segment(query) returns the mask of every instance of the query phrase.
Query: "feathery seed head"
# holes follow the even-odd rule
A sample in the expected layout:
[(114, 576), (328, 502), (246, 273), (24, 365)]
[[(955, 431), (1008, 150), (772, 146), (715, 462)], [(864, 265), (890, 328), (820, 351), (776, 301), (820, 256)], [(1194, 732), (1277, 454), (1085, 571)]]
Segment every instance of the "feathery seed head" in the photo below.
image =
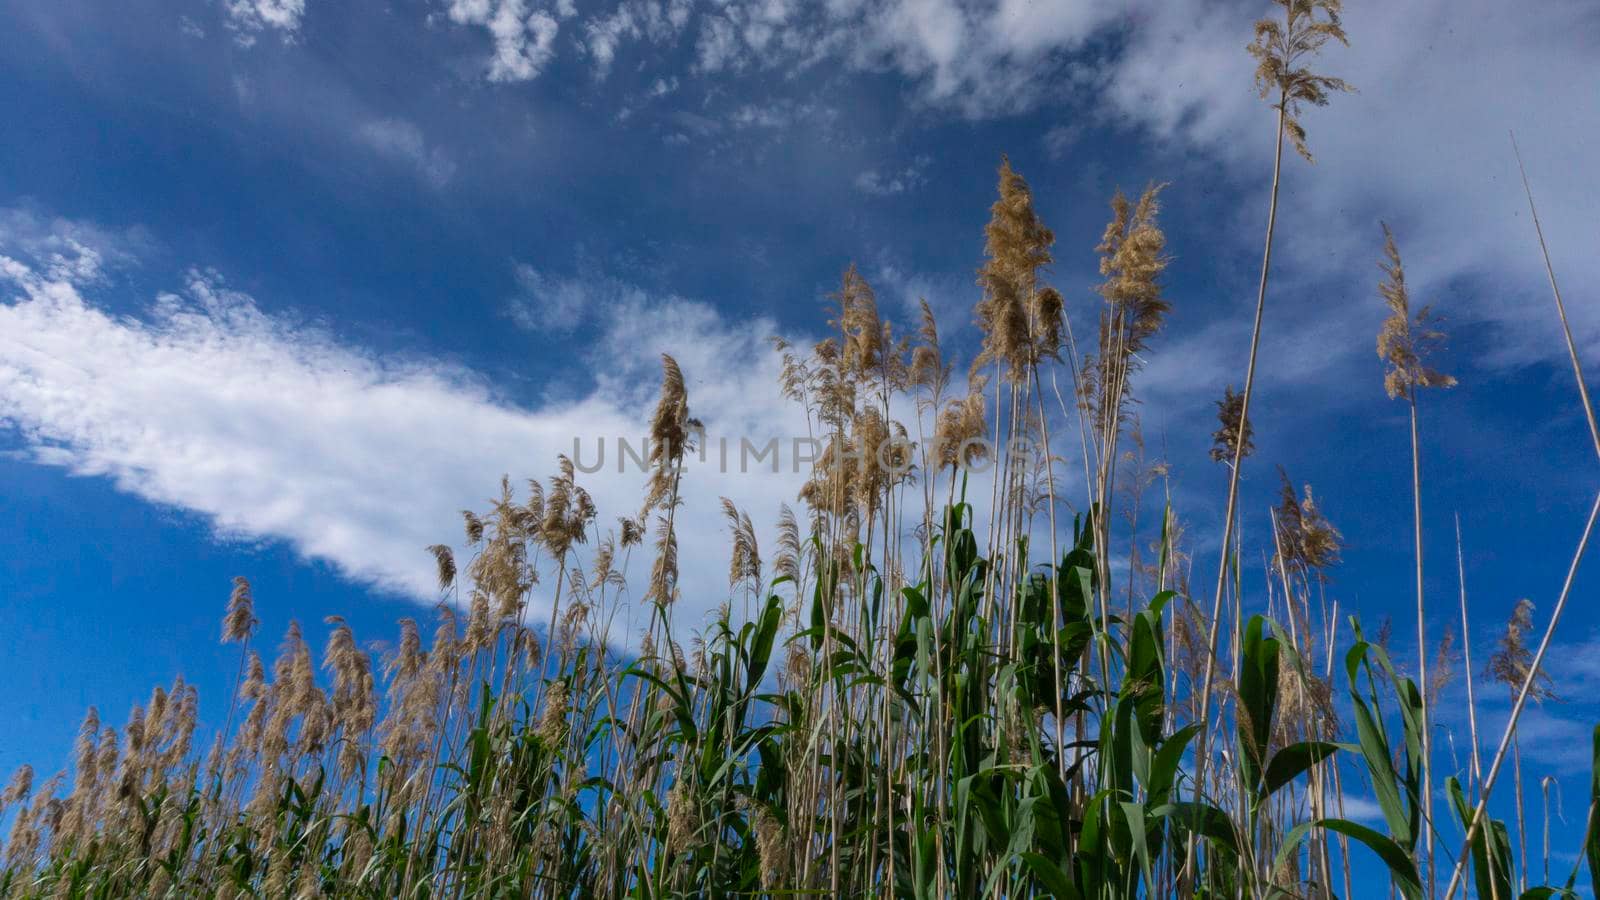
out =
[(1443, 333), (1432, 326), (1436, 320), (1429, 307), (1424, 307), (1412, 318), (1404, 270), (1392, 231), (1383, 223), (1385, 260), (1378, 264), (1386, 276), (1379, 286), (1379, 292), (1390, 312), (1377, 335), (1377, 355), (1389, 365), (1383, 385), (1390, 398), (1414, 399), (1418, 388), (1451, 387), (1457, 383), (1455, 378), (1428, 367), (1426, 359), (1444, 338)]
[(1350, 45), (1340, 20), (1341, 0), (1273, 0), (1285, 10), (1283, 23), (1267, 18), (1256, 21), (1254, 39), (1247, 49), (1257, 61), (1254, 81), (1263, 100), (1276, 94), (1278, 100), (1272, 105), (1282, 113), (1284, 130), (1298, 153), (1309, 162), (1314, 160), (1306, 142), (1306, 133), (1299, 120), (1302, 104), (1326, 106), (1331, 93), (1353, 91), (1352, 87), (1342, 79), (1315, 74), (1302, 64), (1305, 57), (1317, 55), (1330, 40)]
[(952, 369), (951, 365), (945, 362), (940, 342), (936, 319), (926, 299), (919, 299), (921, 322), (918, 332), (919, 344), (913, 350), (908, 371), (908, 381), (910, 385), (929, 389), (931, 402), (935, 402), (949, 383)]
[(1443, 636), (1437, 646), (1434, 658), (1428, 669), (1429, 697), (1441, 697), (1443, 691), (1454, 678), (1455, 672), (1454, 664), (1456, 657), (1454, 652), (1455, 636), (1453, 628), (1447, 627)]
[(1317, 505), (1310, 484), (1304, 485), (1304, 499), (1297, 496), (1285, 470), (1280, 465), (1280, 502), (1275, 513), (1278, 529), (1277, 542), (1282, 554), (1273, 562), (1305, 571), (1309, 575), (1326, 581), (1326, 570), (1339, 563), (1343, 536), (1321, 512)]
[(461, 512), (464, 522), (464, 529), (466, 540), (469, 545), (477, 545), (484, 537), (484, 525), (481, 519), (471, 510), (462, 510)]
[(1050, 249), (1055, 237), (1037, 215), (1028, 183), (1003, 157), (999, 173), (998, 198), (991, 208), (991, 218), (985, 229), (985, 264), (980, 268), (978, 282), (985, 292), (975, 310), (984, 338), (982, 349), (974, 364), (974, 370), (991, 361), (1005, 364), (1004, 378), (1013, 383), (1020, 382), (1042, 357), (1055, 357), (1060, 348), (1060, 319), (1062, 304), (1059, 293), (1039, 283), (1040, 271), (1053, 261)]
[(663, 608), (672, 604), (676, 598), (676, 587), (678, 576), (678, 549), (676, 533), (665, 516), (658, 517), (656, 546), (657, 554), (653, 565), (646, 599)]
[(1209, 454), (1213, 461), (1233, 463), (1235, 459), (1243, 459), (1253, 452), (1253, 428), (1245, 414), (1243, 394), (1235, 392), (1231, 384), (1226, 386), (1223, 398), (1215, 402), (1219, 426), (1212, 436), (1213, 444)]
[(75, 774), (75, 783), (80, 785), (93, 782), (97, 765), (100, 722), (97, 710), (94, 706), (90, 706), (80, 727), (80, 731), (74, 749), (76, 769)]
[(240, 684), (239, 697), (243, 699), (256, 700), (263, 696), (266, 683), (265, 667), (262, 659), (257, 651), (251, 651), (246, 666), (246, 674)]
[(988, 431), (983, 393), (983, 382), (979, 380), (971, 385), (969, 392), (964, 398), (950, 401), (938, 415), (935, 428), (935, 457), (940, 467), (956, 467), (962, 465), (970, 465), (987, 457), (988, 449), (983, 439)]
[(636, 546), (642, 542), (645, 531), (642, 521), (634, 518), (624, 517), (619, 517), (619, 543), (625, 549)]
[(1119, 189), (1112, 199), (1113, 216), (1097, 249), (1101, 253), (1100, 272), (1107, 278), (1097, 289), (1119, 318), (1123, 330), (1120, 352), (1130, 356), (1144, 349), (1146, 341), (1160, 329), (1171, 305), (1163, 299), (1160, 279), (1169, 261), (1165, 251), (1165, 237), (1158, 220), (1160, 210), (1159, 195), (1165, 184), (1151, 183), (1143, 191), (1137, 204), (1133, 206)]
[(34, 779), (34, 769), (29, 765), (22, 763), (13, 773), (4, 792), (0, 794), (0, 806), (9, 806), (26, 800), (31, 793)]
[(668, 823), (666, 846), (669, 853), (679, 853), (691, 847), (699, 832), (699, 813), (694, 788), (688, 773), (680, 771), (668, 794), (667, 813)]
[[(1486, 672), (1492, 679), (1508, 686), (1514, 697), (1528, 679), (1533, 666), (1533, 653), (1527, 645), (1527, 636), (1533, 629), (1534, 604), (1526, 598), (1518, 599), (1504, 632), (1498, 641), (1499, 650), (1490, 657)], [(1541, 668), (1533, 674), (1528, 697), (1536, 702), (1557, 698), (1550, 675)]]
[(457, 571), (453, 553), (447, 545), (439, 544), (429, 545), (427, 550), (435, 558), (439, 589), (443, 591), (448, 590), (455, 582)]
[(774, 562), (774, 569), (779, 576), (788, 577), (798, 584), (800, 577), (800, 563), (802, 552), (802, 545), (798, 522), (791, 508), (785, 503), (781, 503), (778, 521), (778, 554)]
[(465, 635), (466, 652), (470, 654), (488, 650), (494, 639), (494, 629), (488, 596), (481, 591), (473, 589), (469, 603), (468, 622)]
[(408, 681), (416, 676), (422, 669), (425, 663), (425, 655), (421, 649), (420, 633), (417, 622), (408, 616), (399, 620), (401, 635), (399, 647), (392, 655), (385, 672), (392, 682)]
[(683, 374), (677, 362), (671, 355), (662, 354), (663, 377), (659, 399), (650, 423), (651, 452), (650, 461), (656, 464), (675, 462), (682, 457), (688, 438), (687, 394)]
[(759, 586), (761, 563), (757, 541), (752, 522), (747, 512), (742, 515), (729, 498), (723, 497), (720, 502), (733, 538), (729, 572), (729, 585), (731, 589), (743, 583), (754, 589)]
[(784, 845), (782, 827), (775, 816), (763, 805), (756, 808), (754, 833), (756, 838), (757, 854), (761, 864), (762, 884), (769, 892), (783, 885), (787, 872), (788, 854)]
[(881, 368), (889, 348), (884, 323), (880, 318), (873, 290), (852, 262), (844, 272), (840, 289), (830, 297), (837, 305), (837, 319), (830, 323), (843, 335), (843, 343), (841, 364), (844, 371), (858, 379), (864, 379)]
[(568, 682), (564, 679), (551, 682), (535, 732), (549, 749), (558, 746), (564, 738), (567, 730), (568, 697), (569, 689)]
[(227, 606), (223, 622), (222, 639), (224, 643), (247, 641), (258, 623), (253, 614), (253, 599), (250, 583), (242, 575), (234, 578), (234, 584)]

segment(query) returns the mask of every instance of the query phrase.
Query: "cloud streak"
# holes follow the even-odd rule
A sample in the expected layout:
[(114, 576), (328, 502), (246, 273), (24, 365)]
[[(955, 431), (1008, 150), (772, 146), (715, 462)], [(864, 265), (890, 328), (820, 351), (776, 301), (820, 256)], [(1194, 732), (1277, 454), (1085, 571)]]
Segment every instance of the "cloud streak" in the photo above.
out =
[(410, 166), (433, 188), (442, 188), (453, 178), (456, 168), (455, 162), (439, 148), (429, 146), (418, 126), (404, 119), (386, 118), (368, 122), (358, 132), (359, 139), (379, 154)]

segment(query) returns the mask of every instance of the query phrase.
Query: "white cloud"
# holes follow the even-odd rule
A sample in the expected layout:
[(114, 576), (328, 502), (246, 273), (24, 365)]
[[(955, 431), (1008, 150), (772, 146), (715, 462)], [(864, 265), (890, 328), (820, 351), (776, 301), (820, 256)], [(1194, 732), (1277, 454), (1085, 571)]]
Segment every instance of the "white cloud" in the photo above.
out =
[(935, 97), (949, 96), (967, 80), (961, 69), (972, 56), (974, 34), (966, 12), (953, 0), (901, 0), (884, 5), (876, 16), (870, 17), (872, 49), (886, 54), (907, 74), (927, 76), (931, 81), (930, 90)]
[(934, 276), (907, 266), (905, 262), (885, 253), (879, 255), (867, 276), (876, 291), (880, 304), (887, 314), (902, 321), (920, 323), (921, 303), (925, 300), (934, 313), (940, 329), (941, 344), (950, 352), (961, 344), (958, 335), (970, 327), (973, 287), (971, 278), (949, 274)]
[(792, 109), (783, 109), (776, 106), (747, 104), (733, 111), (730, 120), (736, 128), (783, 128), (793, 121)]
[(241, 73), (234, 73), (230, 82), (236, 100), (241, 107), (247, 107), (255, 104), (258, 93), (255, 81)]
[[(834, 108), (807, 103), (799, 103), (786, 100), (773, 103), (746, 103), (732, 110), (726, 119), (732, 127), (739, 130), (758, 129), (780, 131), (801, 122), (806, 122), (821, 126), (829, 125), (839, 114)], [(690, 115), (679, 113), (679, 121), (694, 128)], [(715, 123), (711, 123), (708, 132), (716, 130)]]
[[(527, 408), (505, 402), (471, 371), (425, 359), (383, 359), (322, 332), (268, 314), (213, 273), (191, 272), (181, 293), (160, 295), (141, 317), (116, 317), (85, 298), (78, 268), (44, 269), (7, 241), (0, 256), (0, 284), (9, 297), (0, 303), (0, 422), (11, 426), (27, 458), (80, 475), (106, 477), (130, 495), (201, 514), (223, 538), (282, 540), (308, 558), (326, 562), (351, 579), (427, 600), (436, 596), (425, 545), (457, 537), (460, 508), (481, 507), (503, 472), (517, 480), (554, 471), (556, 454), (574, 452), (574, 438), (584, 438), (582, 460), (592, 465), (598, 437), (607, 440), (605, 471), (579, 477), (600, 505), (602, 528), (638, 510), (643, 474), (616, 474), (616, 437), (639, 441), (659, 382), (659, 353), (673, 352), (688, 376), (691, 412), (706, 420), (713, 442), (708, 463), (689, 462), (690, 497), (679, 516), (683, 532), (705, 537), (682, 542), (683, 602), (677, 621), (692, 626), (727, 597), (723, 543), (717, 497), (729, 496), (762, 524), (767, 549), (779, 501), (792, 501), (802, 479), (792, 472), (787, 449), (781, 473), (738, 471), (738, 441), (806, 434), (801, 415), (777, 394), (778, 361), (764, 340), (776, 327), (770, 320), (727, 322), (708, 305), (634, 291), (599, 310), (599, 335), (576, 363), (595, 373), (595, 387), (582, 397)], [(717, 436), (732, 437), (730, 471), (718, 470)], [(639, 585), (648, 575), (648, 553), (639, 552), (630, 573)]]
[(1119, 10), (1110, 4), (1041, 3), (1030, 0), (1001, 0), (991, 3), (965, 3), (954, 0), (889, 0), (873, 3), (851, 2), (793, 3), (782, 0), (730, 0), (715, 4), (716, 14), (702, 17), (697, 39), (698, 71), (711, 72), (756, 64), (766, 68), (791, 70), (834, 59), (857, 71), (895, 71), (911, 80), (921, 100), (979, 119), (1030, 110), (1059, 88), (1067, 54), (1118, 20)]
[(122, 268), (136, 264), (136, 254), (149, 250), (153, 242), (143, 229), (133, 228), (119, 234), (90, 223), (74, 221), (46, 215), (32, 208), (0, 208), (0, 247), (30, 258), (46, 279), (83, 285), (103, 282), (107, 268)]
[(765, 52), (784, 27), (791, 10), (790, 4), (782, 0), (766, 0), (766, 2), (751, 5), (746, 8), (750, 14), (742, 27), (742, 35), (746, 43), (755, 53)]
[(909, 166), (902, 169), (883, 172), (877, 169), (871, 169), (861, 172), (854, 181), (855, 188), (865, 194), (877, 196), (890, 196), (916, 190), (926, 182), (925, 170), (932, 160), (928, 157), (920, 154)]
[(526, 263), (518, 262), (513, 265), (513, 275), (519, 291), (507, 304), (506, 312), (518, 325), (535, 334), (566, 334), (577, 328), (587, 316), (605, 304), (644, 296), (637, 289), (605, 278), (557, 277), (543, 273)]
[(1027, 58), (1061, 47), (1074, 45), (1112, 21), (1115, 12), (1096, 4), (1084, 3), (1043, 3), (1036, 0), (1001, 0), (982, 22), (995, 46), (1013, 58)]
[(1338, 805), (1332, 812), (1339, 817), (1370, 824), (1381, 824), (1384, 820), (1382, 809), (1375, 799), (1353, 794), (1341, 796), (1337, 801)]
[(455, 172), (456, 166), (449, 156), (436, 147), (429, 147), (420, 129), (413, 123), (404, 119), (386, 118), (368, 122), (360, 128), (358, 135), (361, 141), (379, 153), (414, 167), (424, 180), (437, 189), (450, 181)]
[[(1561, 705), (1529, 703), (1518, 720), (1517, 737), (1524, 760), (1554, 773), (1568, 776), (1591, 772), (1593, 763), (1593, 721), (1588, 717), (1593, 707), (1563, 715)], [(1478, 724), (1485, 767), (1494, 754), (1509, 717), (1509, 703), (1505, 697), (1503, 685), (1493, 684), (1485, 685), (1480, 682), (1478, 690)], [(1465, 728), (1456, 732), (1464, 756), (1471, 751)]]
[(558, 19), (543, 10), (530, 10), (525, 0), (448, 0), (448, 16), (456, 24), (484, 26), (489, 30), (494, 48), (487, 75), (489, 81), (502, 82), (528, 81), (536, 77), (555, 56), (555, 39), (559, 31)]
[[(681, 37), (692, 34), (695, 73), (737, 72), (752, 67), (789, 73), (831, 60), (857, 71), (895, 70), (913, 81), (923, 99), (979, 118), (1028, 110), (1046, 97), (1059, 80), (1062, 56), (1116, 21), (1117, 11), (1105, 5), (1003, 0), (975, 4), (946, 0), (890, 0), (872, 3), (823, 0), (625, 0), (608, 11), (584, 19), (578, 51), (589, 57), (599, 78), (606, 78), (625, 44), (639, 40), (658, 46), (676, 46)], [(452, 20), (483, 25), (504, 0), (451, 0)], [(566, 19), (569, 0), (559, 0), (557, 14)]]
[(1051, 160), (1059, 162), (1066, 154), (1083, 136), (1084, 128), (1079, 124), (1064, 124), (1051, 127), (1043, 137), (1043, 143), (1047, 153)]
[(608, 73), (619, 45), (624, 38), (637, 35), (639, 30), (629, 7), (621, 6), (610, 16), (585, 22), (585, 44), (594, 62), (597, 77), (604, 78)]
[(227, 26), (234, 34), (236, 42), (244, 46), (253, 45), (259, 33), (267, 29), (276, 29), (286, 40), (292, 38), (298, 30), (305, 10), (305, 0), (225, 0), (223, 7)]
[(703, 20), (696, 44), (697, 62), (696, 67), (699, 72), (713, 73), (730, 68), (737, 68), (739, 63), (739, 39), (734, 26), (727, 18), (719, 16), (708, 16)]
[(637, 112), (645, 106), (654, 101), (658, 101), (676, 92), (679, 86), (679, 79), (674, 76), (669, 78), (657, 77), (644, 93), (642, 99), (631, 99), (620, 106), (615, 114), (615, 120), (620, 123), (628, 120)]
[(584, 23), (585, 38), (584, 46), (594, 63), (597, 78), (605, 79), (618, 51), (625, 41), (643, 38), (658, 44), (674, 39), (682, 32), (692, 11), (692, 0), (671, 0), (665, 3), (654, 0), (629, 0), (620, 4), (611, 14), (590, 19)]

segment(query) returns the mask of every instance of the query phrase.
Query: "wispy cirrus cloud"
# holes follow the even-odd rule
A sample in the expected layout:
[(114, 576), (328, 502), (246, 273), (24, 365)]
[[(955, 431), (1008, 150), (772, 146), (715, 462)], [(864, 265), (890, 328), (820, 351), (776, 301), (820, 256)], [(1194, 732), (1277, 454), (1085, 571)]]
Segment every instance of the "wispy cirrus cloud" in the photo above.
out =
[(571, 333), (591, 315), (602, 314), (609, 304), (623, 302), (642, 302), (645, 296), (643, 290), (600, 274), (561, 276), (542, 271), (525, 262), (515, 262), (511, 269), (518, 292), (506, 303), (505, 313), (519, 326), (531, 333), (562, 335)]
[(431, 187), (442, 188), (453, 178), (456, 168), (454, 161), (440, 148), (428, 144), (420, 128), (414, 122), (397, 118), (383, 118), (368, 122), (358, 130), (358, 139), (379, 154), (412, 167)]

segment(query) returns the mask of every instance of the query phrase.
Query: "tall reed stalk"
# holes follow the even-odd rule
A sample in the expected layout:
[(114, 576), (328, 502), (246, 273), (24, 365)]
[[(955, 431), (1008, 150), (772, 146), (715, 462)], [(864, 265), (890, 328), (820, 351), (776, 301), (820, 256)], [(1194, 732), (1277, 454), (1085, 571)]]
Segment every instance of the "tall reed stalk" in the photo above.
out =
[[(1267, 223), (1248, 358), (1238, 409), (1239, 430), (1249, 419), (1275, 233), (1284, 140), (1288, 139), (1299, 154), (1309, 162), (1313, 160), (1299, 118), (1303, 105), (1326, 106), (1330, 93), (1351, 90), (1343, 80), (1314, 73), (1303, 65), (1306, 57), (1316, 56), (1330, 39), (1348, 45), (1340, 20), (1342, 0), (1274, 0), (1284, 11), (1283, 23), (1265, 17), (1255, 24), (1255, 38), (1248, 50), (1257, 61), (1256, 84), (1262, 99), (1273, 98), (1276, 121)], [(1238, 443), (1231, 468), (1219, 544), (1221, 556), (1211, 612), (1207, 659), (1200, 700), (1201, 718), (1206, 721), (1213, 688), (1222, 604), (1230, 564), (1228, 556), (1232, 544), (1243, 455), (1242, 442)], [(1207, 736), (1202, 733), (1196, 779), (1203, 783), (1207, 761)]]
[(1429, 893), (1435, 895), (1437, 887), (1433, 857), (1433, 787), (1432, 783), (1431, 686), (1427, 668), (1428, 645), (1426, 631), (1426, 612), (1424, 588), (1420, 453), (1418, 422), (1418, 390), (1453, 387), (1457, 383), (1453, 377), (1428, 367), (1428, 355), (1445, 336), (1434, 327), (1435, 319), (1426, 305), (1413, 316), (1402, 261), (1391, 230), (1384, 223), (1384, 261), (1379, 264), (1386, 277), (1378, 288), (1389, 312), (1377, 336), (1377, 353), (1387, 366), (1384, 387), (1390, 399), (1403, 399), (1407, 403), (1410, 428), (1415, 602), (1417, 631), (1418, 671), (1423, 720), (1422, 743), (1423, 765), (1423, 813), (1428, 826), (1425, 844), (1429, 867)]

